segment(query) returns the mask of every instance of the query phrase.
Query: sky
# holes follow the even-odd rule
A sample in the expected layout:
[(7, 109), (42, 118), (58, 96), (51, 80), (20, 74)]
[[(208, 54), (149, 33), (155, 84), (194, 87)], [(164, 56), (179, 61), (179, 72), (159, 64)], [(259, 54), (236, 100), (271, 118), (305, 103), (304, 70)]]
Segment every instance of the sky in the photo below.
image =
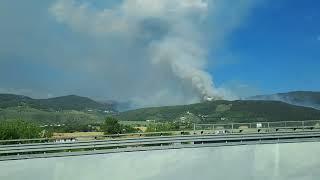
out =
[(38, 98), (45, 98), (73, 94), (90, 97), (97, 100), (131, 101), (138, 107), (194, 103), (208, 98), (232, 100), (255, 95), (300, 90), (320, 91), (320, 82), (318, 69), (320, 65), (320, 2), (313, 0), (243, 0), (239, 1), (227, 0), (90, 0), (44, 0), (40, 2), (36, 0), (23, 1), (13, 0), (1, 0), (0, 5), (0, 92), (20, 94)]
[(212, 68), (211, 74), (215, 74), (216, 78), (217, 84), (223, 84), (229, 81), (238, 82), (256, 89), (261, 93), (273, 93), (300, 90), (306, 90), (319, 91), (320, 87), (319, 73), (320, 61), (320, 26), (319, 22), (320, 16), (320, 2), (315, 0), (308, 0), (304, 1), (294, 0), (282, 0), (278, 1), (269, 1), (255, 8), (244, 24), (233, 33), (228, 38), (227, 56), (232, 56), (232, 63), (220, 67)]

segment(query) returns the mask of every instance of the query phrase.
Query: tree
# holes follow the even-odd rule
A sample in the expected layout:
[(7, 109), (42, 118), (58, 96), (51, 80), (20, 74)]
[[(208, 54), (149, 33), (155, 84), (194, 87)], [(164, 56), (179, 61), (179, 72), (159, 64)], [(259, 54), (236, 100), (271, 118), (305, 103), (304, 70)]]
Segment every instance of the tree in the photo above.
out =
[(131, 133), (135, 133), (139, 131), (133, 127), (129, 125), (124, 125), (120, 124), (118, 120), (115, 118), (111, 117), (107, 117), (104, 123), (102, 124), (101, 129), (103, 132), (104, 130), (104, 134), (120, 134)]
[(116, 134), (121, 133), (121, 126), (116, 118), (111, 117), (107, 117), (104, 123), (101, 127), (101, 128), (104, 132), (106, 134)]

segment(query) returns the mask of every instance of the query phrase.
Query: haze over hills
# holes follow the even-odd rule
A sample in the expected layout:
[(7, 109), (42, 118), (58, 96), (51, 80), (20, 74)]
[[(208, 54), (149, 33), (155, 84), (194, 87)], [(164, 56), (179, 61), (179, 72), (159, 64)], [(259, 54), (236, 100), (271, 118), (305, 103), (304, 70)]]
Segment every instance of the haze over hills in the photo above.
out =
[(294, 92), (280, 93), (268, 95), (260, 95), (247, 98), (249, 100), (264, 100), (271, 101), (269, 100), (276, 101), (280, 101), (295, 105), (309, 107), (315, 108), (320, 110), (320, 92), (306, 91), (292, 91)]

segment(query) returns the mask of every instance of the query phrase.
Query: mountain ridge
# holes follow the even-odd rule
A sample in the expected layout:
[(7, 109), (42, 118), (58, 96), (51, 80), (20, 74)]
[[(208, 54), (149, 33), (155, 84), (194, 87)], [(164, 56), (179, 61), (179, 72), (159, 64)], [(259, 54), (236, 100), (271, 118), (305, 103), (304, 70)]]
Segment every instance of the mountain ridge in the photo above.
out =
[(307, 107), (311, 107), (320, 110), (320, 92), (314, 91), (290, 91), (292, 92), (280, 93), (273, 94), (267, 95), (259, 95), (246, 98), (246, 100), (272, 100), (281, 101), (290, 104)]

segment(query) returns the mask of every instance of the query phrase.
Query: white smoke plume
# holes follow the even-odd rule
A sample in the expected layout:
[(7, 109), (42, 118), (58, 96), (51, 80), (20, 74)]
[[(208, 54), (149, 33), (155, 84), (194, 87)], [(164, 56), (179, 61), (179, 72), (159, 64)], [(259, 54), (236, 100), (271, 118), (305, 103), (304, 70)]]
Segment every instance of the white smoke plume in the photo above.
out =
[[(191, 0), (123, 0), (109, 8), (103, 9), (97, 9), (93, 5), (73, 0), (58, 0), (48, 9), (56, 21), (67, 26), (76, 33), (83, 33), (100, 42), (99, 51), (91, 57), (87, 57), (91, 62), (78, 60), (77, 64), (82, 64), (88, 69), (93, 72), (106, 70), (102, 73), (108, 84), (112, 76), (117, 79), (116, 83), (111, 83), (111, 88), (117, 89), (118, 93), (115, 98), (119, 99), (128, 98), (135, 101), (139, 106), (162, 105), (191, 103), (210, 98), (217, 99), (228, 98), (223, 90), (215, 87), (212, 77), (206, 72), (208, 51), (208, 35), (205, 31), (208, 16), (218, 14), (221, 1)], [(229, 31), (239, 23), (236, 16), (238, 11), (245, 11), (249, 6), (242, 3), (234, 3), (238, 7), (230, 13), (230, 20), (220, 27), (212, 27), (217, 29), (209, 37), (219, 39), (224, 35), (224, 31)], [(115, 77), (117, 73), (125, 73), (124, 77)], [(121, 96), (122, 88), (130, 89), (130, 94), (127, 90)]]

